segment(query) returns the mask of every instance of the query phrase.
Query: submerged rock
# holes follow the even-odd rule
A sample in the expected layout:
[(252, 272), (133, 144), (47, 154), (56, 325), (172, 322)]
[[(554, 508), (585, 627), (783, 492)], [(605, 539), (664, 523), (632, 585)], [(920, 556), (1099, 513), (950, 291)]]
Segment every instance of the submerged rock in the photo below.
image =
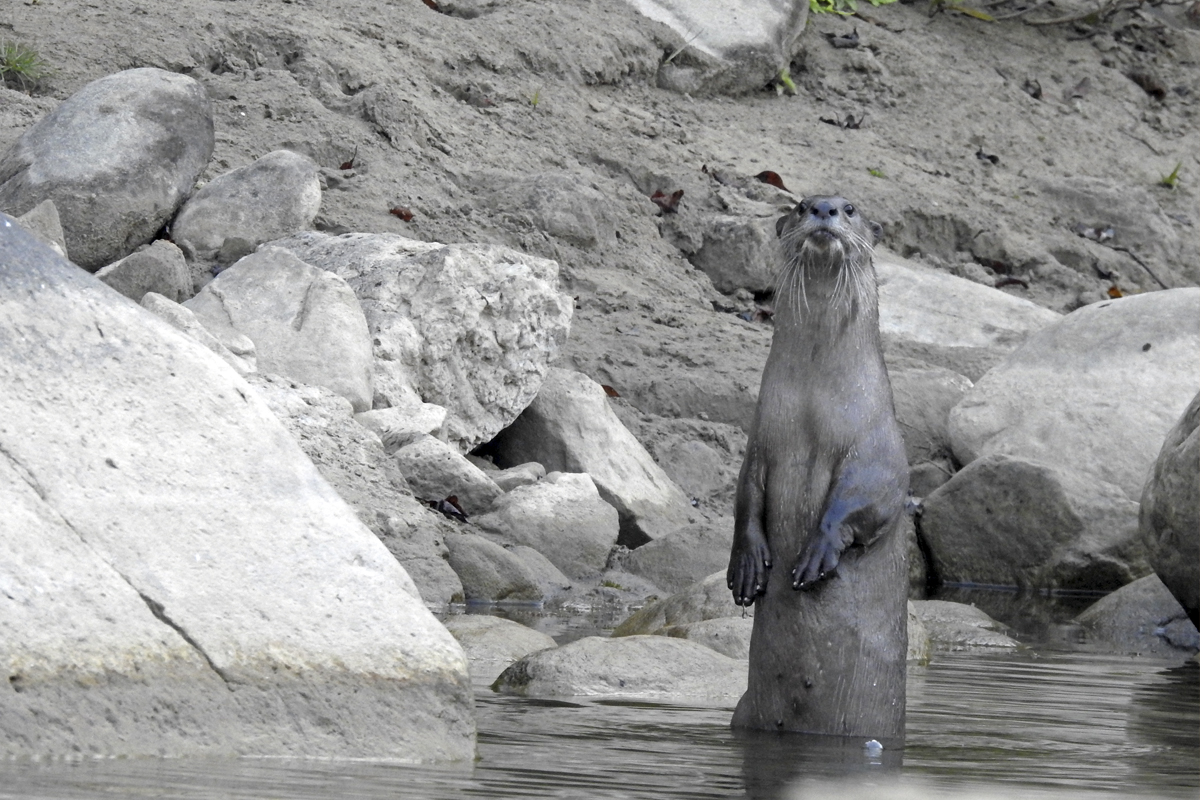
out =
[[(1015, 649), (1021, 644), (1004, 633), (1005, 626), (973, 606), (947, 601), (935, 600), (909, 601), (910, 615), (915, 616), (922, 625), (934, 650), (966, 650), (991, 648)], [(912, 642), (910, 642), (910, 659), (913, 654)]]
[(193, 78), (155, 68), (139, 68), (112, 74), (87, 84), (29, 129), (0, 158), (0, 210), (21, 215), (48, 198), (55, 202), (71, 260), (91, 272), (122, 258), (153, 238), (187, 197), (211, 157), (215, 142), (212, 113), (205, 88)]
[(253, 755), (390, 758), (411, 760), (468, 759), (475, 753), (472, 702), (463, 650), (423, 606), (408, 575), (318, 472), (254, 390), (216, 355), (115, 293), (0, 215), (0, 379), (7, 388), (0, 396), (0, 486), (9, 516), (29, 524), (6, 525), (1, 533), (0, 658), (9, 668), (9, 690), (0, 697), (0, 750), (7, 756)]
[(1076, 617), (1075, 622), (1085, 629), (1087, 643), (1096, 649), (1122, 653), (1164, 657), (1189, 656), (1200, 650), (1200, 633), (1183, 608), (1157, 575), (1148, 575), (1102, 598)]

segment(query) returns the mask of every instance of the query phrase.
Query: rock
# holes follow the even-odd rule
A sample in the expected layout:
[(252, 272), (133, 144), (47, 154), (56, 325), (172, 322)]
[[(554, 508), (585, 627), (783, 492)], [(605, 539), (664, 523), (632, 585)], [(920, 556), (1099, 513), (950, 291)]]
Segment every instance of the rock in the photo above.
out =
[(532, 697), (617, 695), (627, 697), (659, 698), (736, 699), (746, 690), (747, 662), (728, 657), (698, 643), (659, 636), (634, 636), (615, 639), (589, 637), (526, 656), (505, 670), (491, 687), (497, 692)]
[(1188, 613), (1193, 625), (1200, 626), (1200, 434), (1197, 430), (1200, 419), (1200, 394), (1196, 395), (1176, 424), (1168, 433), (1143, 490), (1139, 513), (1139, 531), (1147, 550), (1149, 564)]
[(950, 451), (950, 439), (947, 427), (950, 410), (960, 402), (973, 385), (969, 379), (953, 371), (905, 359), (901, 364), (890, 364), (888, 370), (894, 398), (896, 415), (904, 440), (909, 464), (915, 464), (948, 455)]
[(545, 173), (529, 177), (503, 173), (474, 174), (458, 183), (466, 190), (476, 194), (482, 188), (486, 193), (485, 206), (495, 213), (523, 217), (528, 225), (577, 247), (591, 249), (601, 246), (611, 246), (615, 241), (615, 221), (621, 216), (613, 207), (613, 201), (598, 190), (586, 174)]
[[(1005, 626), (973, 606), (941, 600), (910, 600), (909, 604), (910, 616), (915, 615), (926, 631), (934, 649), (955, 651), (990, 648), (1005, 649), (1016, 649), (1020, 643), (1003, 633)], [(910, 659), (913, 653), (910, 641)]]
[(661, 634), (674, 638), (686, 639), (710, 648), (731, 658), (748, 660), (753, 622), (753, 617), (724, 617), (662, 628)]
[(758, 294), (772, 289), (776, 275), (782, 265), (782, 256), (775, 230), (775, 218), (747, 218), (721, 215), (711, 219), (705, 227), (702, 246), (695, 252), (688, 254), (688, 259), (694, 266), (707, 274), (718, 291), (730, 294), (741, 288)]
[(547, 558), (535, 549), (524, 545), (514, 545), (506, 549), (523, 562), (529, 574), (533, 577), (544, 597), (548, 599), (564, 593), (572, 588), (572, 580), (567, 576)]
[(17, 222), (24, 228), (44, 243), (50, 246), (58, 255), (67, 258), (65, 238), (57, 208), (52, 200), (47, 199), (39, 203), (26, 213), (16, 218)]
[(745, 609), (734, 604), (731, 593), (725, 584), (725, 569), (722, 570), (667, 598), (650, 603), (630, 616), (613, 630), (612, 636), (616, 637), (658, 633), (666, 628), (711, 619), (742, 616)]
[(256, 354), (253, 342), (243, 335), (230, 338), (230, 344), (239, 351), (235, 352), (215, 338), (196, 318), (191, 310), (161, 295), (151, 291), (146, 293), (141, 300), (140, 305), (218, 355), (240, 374), (245, 375), (256, 371)]
[(963, 465), (990, 454), (1005, 454), (1072, 470), (1086, 477), (1120, 487), (1131, 501), (1140, 498), (1147, 474), (1166, 435), (1200, 388), (1195, 356), (1200, 349), (1200, 287), (1135, 295), (1082, 307), (1030, 338), (1021, 349), (980, 380), (950, 414), (949, 429), (955, 456)]
[(472, 698), (462, 649), (424, 607), (406, 573), (321, 476), (255, 392), (217, 356), (56, 255), (6, 217), (0, 217), (0, 423), (5, 493), (19, 501), (14, 512), (39, 527), (5, 525), (0, 570), (1, 596), (2, 655), (11, 680), (25, 685), (0, 699), (0, 748), (6, 756), (271, 755), (407, 759), (469, 759), (474, 753)]
[(805, 28), (810, 5), (802, 0), (738, 0), (732, 2), (717, 0), (628, 0), (633, 7), (646, 16), (669, 26), (679, 34), (684, 45), (675, 56), (661, 64), (658, 75), (658, 87), (692, 95), (758, 92), (791, 62), (797, 38)]
[(184, 301), (193, 296), (192, 283), (183, 254), (174, 244), (165, 240), (158, 240), (114, 263), (104, 267), (95, 273), (99, 279), (111, 288), (134, 301), (139, 303), (148, 292), (153, 292), (177, 303)]
[(406, 568), (426, 605), (439, 606), (463, 600), (463, 585), (448, 561), (447, 536), (457, 534), (460, 526), (415, 500), (394, 460), (387, 457), (378, 436), (354, 422), (349, 401), (323, 388), (298, 384), (278, 376), (258, 375), (250, 380), (277, 418), (285, 425), (324, 478), (355, 511), (360, 519), (384, 544), (390, 553)]
[(736, 477), (738, 464), (729, 464), (730, 458), (699, 439), (677, 439), (654, 449), (654, 457), (667, 474), (684, 492), (690, 498), (709, 500), (732, 489), (731, 473)]
[(491, 511), (473, 518), (474, 523), (497, 539), (511, 545), (526, 545), (540, 552), (567, 575), (575, 579), (595, 577), (606, 565), (608, 556), (618, 537), (618, 516), (616, 510), (602, 499), (591, 477), (583, 474), (552, 473), (537, 484), (520, 487), (500, 496), (493, 504)]
[(620, 514), (620, 544), (633, 549), (687, 524), (690, 507), (681, 490), (669, 478), (611, 410), (603, 388), (583, 374), (556, 368), (551, 369), (537, 396), (527, 409), (487, 446), (501, 467), (535, 460), (551, 471), (580, 472), (589, 474), (602, 495)]
[(1184, 609), (1157, 575), (1148, 575), (1125, 586), (1097, 601), (1074, 620), (1086, 630), (1086, 642), (1095, 648), (1109, 652), (1164, 657), (1194, 655), (1200, 648), (1200, 635)]
[(317, 164), (307, 156), (288, 150), (276, 150), (265, 155), (248, 165), (226, 172), (205, 185), (183, 204), (171, 225), (172, 238), (192, 260), (221, 263), (218, 258), (228, 239), (241, 240), (232, 250), (242, 249), (252, 252), (258, 245), (309, 229), (321, 205), (321, 189)]
[(465, 614), (446, 617), (442, 623), (463, 647), (468, 658), (473, 681), (491, 684), (509, 665), (527, 655), (557, 646), (553, 638), (548, 635), (507, 619), (481, 614)]
[(356, 412), (371, 409), (373, 366), (371, 340), (365, 317), (352, 290), (338, 276), (305, 263), (286, 250), (267, 247), (237, 262), (185, 304), (222, 343), (242, 333), (255, 343), (259, 371), (282, 375), (305, 384), (324, 386), (350, 400)]
[(490, 476), (503, 491), (510, 491), (521, 486), (533, 485), (546, 476), (546, 471), (544, 466), (536, 462), (528, 462), (506, 469), (497, 469)]
[(376, 359), (375, 408), (405, 404), (405, 398), (439, 404), (447, 409), (446, 438), (464, 453), (485, 442), (512, 422), (536, 395), (551, 363), (566, 340), (574, 307), (572, 298), (558, 290), (558, 263), (523, 254), (505, 247), (479, 244), (445, 245), (421, 242), (390, 234), (348, 234), (336, 237), (307, 232), (279, 242), (307, 262), (332, 271), (346, 280), (358, 295), (368, 321)]
[(1112, 590), (1150, 571), (1137, 532), (1137, 504), (1127, 498), (1120, 488), (1088, 476), (1017, 457), (991, 455), (971, 463), (925, 499), (920, 524), (937, 575), (945, 583), (1085, 590)]
[(491, 509), (495, 501), (504, 494), (485, 472), (470, 462), (451, 446), (431, 436), (423, 436), (395, 451), (394, 460), (416, 494), (425, 500), (440, 500), (456, 495), (458, 504), (467, 515), (481, 514)]
[(909, 663), (924, 665), (930, 661), (933, 650), (932, 637), (917, 612), (913, 600), (909, 600), (907, 606), (907, 625), (908, 647), (906, 659)]
[(410, 405), (392, 407), (361, 412), (355, 415), (355, 420), (377, 434), (381, 439), (389, 455), (402, 447), (428, 435), (440, 439), (448, 411), (444, 408), (433, 404), (415, 402)]
[(1030, 302), (967, 280), (921, 266), (877, 246), (875, 260), (879, 289), (880, 329), (889, 363), (903, 355), (954, 371), (974, 381), (1015, 349), (1031, 334), (1060, 319), (1061, 315)]
[(208, 96), (203, 86), (190, 77), (154, 68), (140, 68), (109, 75), (87, 84), (24, 133), (0, 158), (0, 210), (21, 215), (46, 199), (54, 200), (72, 261), (92, 272), (125, 256), (154, 237), (188, 195), (214, 152), (214, 128)]
[(462, 581), (464, 598), (469, 602), (520, 602), (539, 603), (545, 599), (536, 577), (523, 560), (503, 547), (477, 534), (457, 533), (446, 536), (450, 565)]
[(621, 566), (629, 572), (643, 577), (668, 592), (678, 592), (725, 567), (728, 563), (734, 523), (733, 518), (723, 517), (712, 521), (683, 527), (630, 552), (621, 559)]

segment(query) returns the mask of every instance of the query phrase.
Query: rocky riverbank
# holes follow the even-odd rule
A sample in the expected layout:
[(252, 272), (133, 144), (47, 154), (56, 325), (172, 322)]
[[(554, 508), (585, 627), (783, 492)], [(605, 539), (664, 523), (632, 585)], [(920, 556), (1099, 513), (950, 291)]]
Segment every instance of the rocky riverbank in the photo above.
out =
[[(792, 44), (789, 15), (776, 20), (796, 94), (768, 87), (775, 49), (721, 60), (721, 42), (675, 30), (622, 3), (565, 3), (551, 15), (535, 3), (356, 4), (189, 3), (187, 15), (117, 1), (99, 10), (64, 0), (16, 8), (9, 26), (56, 67), (30, 91), (0, 90), (0, 212), (0, 266), (5, 280), (3, 452), (21, 522), (5, 535), (14, 554), (3, 645), (10, 675), (5, 753), (288, 753), (432, 759), (466, 758), (473, 744), (467, 658), (429, 611), (470, 600), (641, 606), (655, 624), (628, 621), (629, 643), (585, 643), (519, 666), (496, 686), (522, 692), (669, 692), (724, 696), (743, 656), (747, 624), (720, 585), (732, 527), (732, 490), (770, 338), (774, 219), (803, 193), (831, 188), (851, 197), (886, 230), (877, 258), (882, 335), (913, 476), (911, 659), (940, 647), (1016, 645), (990, 622), (921, 603), (925, 587), (940, 582), (1134, 593), (1154, 601), (1118, 625), (1082, 619), (1108, 647), (1177, 658), (1196, 650), (1194, 575), (1174, 567), (1197, 562), (1195, 401), (1200, 385), (1200, 238), (1196, 233), (1196, 96), (1200, 35), (1179, 8), (1156, 5), (1094, 23), (1034, 28), (889, 5), (854, 21), (816, 14)], [(478, 623), (451, 623), (472, 662), (505, 663), (546, 644), (534, 638), (499, 655)], [(1157, 183), (1177, 161), (1184, 165), (1174, 189)], [(857, 23), (856, 47), (831, 45)]]

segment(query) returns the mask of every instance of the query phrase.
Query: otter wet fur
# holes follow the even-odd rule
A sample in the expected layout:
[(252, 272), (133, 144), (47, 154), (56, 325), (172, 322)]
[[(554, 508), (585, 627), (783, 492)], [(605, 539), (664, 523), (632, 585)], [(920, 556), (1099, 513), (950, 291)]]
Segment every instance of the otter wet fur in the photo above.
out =
[(908, 486), (908, 468), (881, 346), (873, 247), (882, 230), (842, 197), (809, 196), (776, 223), (784, 260), (775, 287), (775, 330), (737, 488), (734, 537), (726, 581), (738, 605), (755, 605), (748, 687), (733, 715), (734, 727), (882, 738), (903, 737), (907, 640), (907, 562), (902, 523)]

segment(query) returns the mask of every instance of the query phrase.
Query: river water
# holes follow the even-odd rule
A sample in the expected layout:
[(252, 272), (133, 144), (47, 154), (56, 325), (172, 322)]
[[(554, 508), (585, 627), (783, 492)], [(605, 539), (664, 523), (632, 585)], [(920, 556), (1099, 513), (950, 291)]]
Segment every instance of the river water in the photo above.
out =
[(727, 727), (732, 707), (580, 699), (538, 700), (499, 696), (477, 685), (478, 757), (474, 765), (418, 766), (370, 762), (267, 760), (106, 760), (0, 763), (0, 798), (134, 798), (320, 800), (331, 798), (456, 800), (460, 798), (663, 799), (836, 797), (1040, 796), (1197, 798), (1200, 794), (1200, 665), (1081, 652), (1056, 646), (1037, 646), (1011, 654), (938, 653), (928, 666), (909, 668), (906, 742), (881, 752), (865, 749), (862, 741), (775, 734), (736, 735)]

